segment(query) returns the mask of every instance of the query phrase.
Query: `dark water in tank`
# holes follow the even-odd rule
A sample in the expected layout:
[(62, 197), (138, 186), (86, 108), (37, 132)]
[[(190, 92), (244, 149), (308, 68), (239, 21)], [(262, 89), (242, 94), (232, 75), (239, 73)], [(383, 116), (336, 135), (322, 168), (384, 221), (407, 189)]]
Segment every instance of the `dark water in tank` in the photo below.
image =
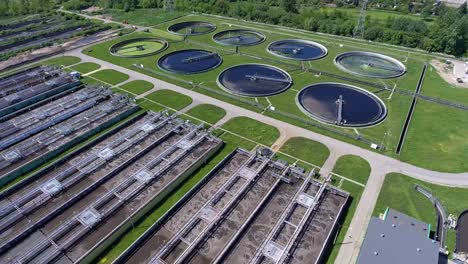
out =
[(174, 32), (179, 34), (190, 35), (197, 35), (209, 33), (215, 30), (216, 26), (213, 24), (206, 22), (192, 21), (188, 21), (190, 22), (183, 22), (171, 25), (168, 29), (169, 31)]
[(335, 124), (338, 119), (339, 104), (337, 102), (341, 95), (343, 100), (342, 107), (342, 126), (366, 126), (381, 122), (385, 117), (386, 113), (384, 104), (379, 101), (375, 95), (357, 89), (344, 84), (325, 83), (310, 86), (303, 89), (298, 96), (299, 102), (304, 108), (308, 112), (315, 118), (319, 119), (320, 121)]
[(219, 77), (219, 83), (226, 89), (231, 92), (236, 94), (255, 97), (272, 95), (280, 93), (288, 89), (292, 83), (292, 79), (287, 73), (272, 66), (253, 64), (247, 64), (243, 65), (239, 65), (228, 69), (221, 73)]
[(224, 45), (235, 46), (245, 46), (258, 44), (264, 41), (265, 37), (260, 33), (252, 31), (246, 30), (229, 30), (223, 31), (218, 33), (213, 36), (214, 40)]
[(458, 219), (457, 236), (457, 242), (456, 247), (458, 252), (468, 252), (468, 211), (463, 212)]
[(158, 66), (163, 69), (172, 72), (183, 74), (191, 74), (203, 72), (213, 69), (220, 65), (222, 61), (222, 59), (219, 54), (208, 51), (202, 50), (182, 50), (167, 54), (160, 58), (158, 62)]
[(326, 50), (319, 46), (307, 41), (295, 40), (281, 40), (271, 44), (268, 48), (269, 50), (279, 56), (297, 60), (312, 60), (317, 59), (323, 57), (327, 54)]

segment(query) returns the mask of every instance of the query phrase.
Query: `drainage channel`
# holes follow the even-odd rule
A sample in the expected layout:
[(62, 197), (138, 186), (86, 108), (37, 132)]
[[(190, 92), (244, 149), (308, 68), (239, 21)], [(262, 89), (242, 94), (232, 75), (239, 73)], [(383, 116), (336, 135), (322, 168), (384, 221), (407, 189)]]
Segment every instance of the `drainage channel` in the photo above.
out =
[(396, 154), (399, 155), (401, 152), (404, 142), (414, 111), (416, 104), (425, 75), (426, 70), (427, 68), (427, 64), (424, 64), (420, 78), (416, 87), (415, 93), (414, 93), (412, 102), (409, 109), (403, 128), (400, 137), (396, 150)]
[(0, 98), (2, 98), (9, 95), (20, 91), (27, 88), (43, 82), (51, 78), (58, 76), (63, 70), (57, 68), (57, 69), (45, 66), (37, 66), (37, 67), (18, 72), (18, 73), (0, 79), (0, 87), (2, 87), (0, 94)]
[(183, 197), (180, 204), (173, 207), (154, 225), (148, 233), (147, 238), (138, 240), (133, 251), (127, 250), (127, 254), (116, 260), (117, 263), (147, 263), (163, 246), (165, 241), (167, 241), (181, 230), (193, 218), (193, 214), (201, 209), (203, 205), (217, 193), (227, 180), (231, 178), (238, 169), (254, 159), (256, 155), (243, 151), (237, 150), (227, 157), (198, 184), (188, 195)]
[(9, 120), (0, 124), (0, 150), (7, 148), (19, 142), (44, 130), (93, 107), (105, 100), (113, 93), (109, 90), (95, 89), (89, 88), (58, 100), (20, 116)]
[[(38, 230), (30, 234), (18, 244), (0, 257), (4, 261), (14, 260), (20, 263), (32, 262), (37, 263), (70, 263), (82, 261), (96, 252), (115, 238), (114, 234), (118, 233), (127, 228), (151, 207), (171, 191), (216, 150), (221, 146), (221, 141), (202, 131), (200, 126), (179, 122), (170, 121), (176, 126), (181, 126), (172, 136), (143, 155), (135, 159), (125, 168), (84, 196), (74, 204), (69, 206)], [(100, 152), (105, 157), (110, 151)]]
[[(269, 159), (258, 160), (251, 156), (248, 161), (235, 172), (201, 208), (188, 223), (185, 224), (180, 230), (156, 255), (150, 262), (161, 261), (169, 263), (181, 263), (190, 258), (198, 258), (196, 249), (203, 246), (216, 236), (217, 230), (221, 230), (225, 231), (225, 224), (236, 224), (225, 222), (235, 214), (241, 218), (250, 215), (245, 211), (253, 210), (258, 203), (274, 182), (267, 177), (265, 169), (268, 163)], [(204, 258), (207, 263), (211, 261)], [(246, 206), (247, 201), (250, 203)]]
[(295, 173), (294, 167), (289, 167), (284, 173), (290, 180), (283, 180), (279, 182), (278, 186), (256, 215), (252, 215), (252, 220), (245, 223), (245, 225), (234, 239), (227, 245), (223, 251), (213, 263), (247, 263), (251, 261), (254, 256), (257, 249), (258, 249), (271, 231), (282, 214), (287, 207), (289, 201), (293, 198), (300, 189), (304, 180), (300, 177), (295, 177), (296, 171)]
[[(321, 254), (330, 238), (331, 231), (336, 224), (332, 219), (337, 218), (345, 204), (349, 195), (340, 190), (312, 179), (311, 174), (305, 174), (303, 169), (289, 165), (285, 162), (272, 160), (270, 156), (262, 156), (261, 151), (253, 152), (237, 149), (224, 160), (197, 185), (152, 226), (113, 263), (126, 263), (257, 263), (264, 262), (275, 263), (273, 256), (265, 257), (272, 242), (283, 248), (277, 251), (278, 263), (286, 261), (290, 253), (294, 253), (298, 245), (302, 245), (303, 234), (309, 232), (310, 221), (314, 223), (312, 227), (320, 232), (313, 237), (316, 242), (306, 247)], [(303, 263), (314, 261), (321, 256), (310, 259), (303, 259)], [(334, 214), (324, 212), (323, 207)], [(330, 199), (335, 203), (328, 203)]]
[[(9, 113), (19, 109), (34, 102), (35, 98), (44, 99), (48, 96), (55, 94), (72, 87), (79, 85), (79, 81), (73, 78), (72, 76), (65, 72), (61, 71), (55, 75), (44, 78), (39, 78), (37, 82), (38, 83), (15, 85), (9, 94), (0, 98), (0, 107), (2, 116)], [(21, 105), (16, 109), (7, 113), (6, 109), (7, 110), (14, 108), (15, 105)]]
[(61, 166), (57, 166), (54, 170), (36, 179), (15, 192), (3, 194), (5, 198), (0, 201), (2, 205), (0, 217), (0, 229), (2, 242), (0, 246), (0, 253), (10, 247), (53, 217), (57, 215), (91, 191), (97, 188), (124, 167), (128, 163), (142, 155), (150, 149), (158, 145), (176, 131), (180, 127), (176, 125), (168, 125), (170, 118), (158, 113), (150, 113), (140, 120), (135, 120), (133, 125), (107, 138), (107, 139), (75, 157)]
[(22, 169), (24, 165), (34, 161), (48, 159), (73, 145), (98, 131), (104, 127), (111, 125), (125, 116), (136, 110), (136, 106), (129, 101), (129, 98), (121, 95), (114, 95), (106, 98), (93, 107), (87, 110), (69, 118), (62, 122), (46, 129), (5, 149), (0, 152), (0, 180), (9, 181), (13, 179), (18, 169)]
[(327, 186), (327, 184), (320, 185), (318, 191), (314, 190), (311, 194), (306, 192), (311, 185), (310, 178), (305, 178), (294, 198), (290, 202), (284, 211), (274, 227), (257, 251), (250, 263), (262, 263), (266, 257), (276, 263), (283, 263), (285, 259), (289, 254), (293, 243), (296, 241), (300, 231), (303, 230), (306, 221), (319, 203), (318, 202)]

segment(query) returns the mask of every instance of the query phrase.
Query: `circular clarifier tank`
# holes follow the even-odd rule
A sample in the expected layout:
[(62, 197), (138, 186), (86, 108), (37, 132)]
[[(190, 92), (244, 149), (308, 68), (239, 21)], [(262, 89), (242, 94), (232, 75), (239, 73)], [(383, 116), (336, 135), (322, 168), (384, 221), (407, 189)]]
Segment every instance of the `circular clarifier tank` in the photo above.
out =
[(300, 91), (297, 97), (297, 103), (299, 107), (304, 113), (317, 120), (324, 123), (347, 127), (366, 127), (375, 125), (381, 122), (386, 118), (387, 112), (385, 105), (382, 100), (375, 95), (359, 87), (338, 83), (318, 83), (306, 87)]
[(267, 50), (272, 54), (276, 56), (288, 59), (305, 61), (308, 60), (314, 60), (322, 58), (326, 56), (328, 51), (323, 45), (310, 41), (306, 40), (294, 39), (288, 39), (276, 41), (268, 45)]
[(158, 60), (158, 66), (162, 69), (171, 72), (181, 74), (192, 74), (204, 72), (211, 70), (219, 66), (222, 62), (221, 56), (217, 53), (209, 51), (204, 50), (192, 49), (182, 50), (173, 52), (165, 55)]
[(394, 78), (402, 76), (406, 73), (406, 67), (399, 61), (391, 57), (384, 55), (376, 53), (369, 52), (353, 51), (354, 52), (349, 52), (338, 55), (335, 59), (335, 63), (338, 67), (344, 71), (357, 75), (366, 77), (377, 78)]
[(218, 85), (225, 90), (231, 93), (243, 96), (254, 97), (263, 97), (278, 94), (288, 89), (292, 84), (292, 79), (288, 73), (281, 69), (270, 65), (258, 64), (244, 64), (240, 65), (234, 66), (223, 71), (218, 77)]
[(172, 33), (179, 35), (184, 35), (191, 36), (198, 35), (207, 34), (216, 30), (216, 25), (212, 24), (212, 23), (196, 21), (189, 21), (187, 22), (183, 22), (174, 24), (170, 26), (169, 26), (167, 30)]
[(250, 46), (259, 44), (263, 42), (266, 38), (262, 33), (256, 31), (237, 29), (231, 30), (224, 31), (217, 33), (213, 36), (213, 40), (223, 45), (230, 46)]
[(135, 39), (130, 39), (119, 42), (115, 44), (110, 47), (110, 52), (113, 56), (134, 58), (154, 55), (163, 51), (168, 48), (168, 43), (164, 40), (153, 38), (133, 38)]

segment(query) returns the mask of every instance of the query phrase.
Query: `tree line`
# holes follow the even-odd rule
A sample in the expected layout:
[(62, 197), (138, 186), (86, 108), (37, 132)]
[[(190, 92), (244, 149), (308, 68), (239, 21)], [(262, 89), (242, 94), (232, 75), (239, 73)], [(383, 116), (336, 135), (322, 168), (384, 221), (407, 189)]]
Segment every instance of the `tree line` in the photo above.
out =
[[(394, 0), (369, 0), (369, 6), (384, 9), (393, 10), (396, 15), (386, 15), (385, 19), (370, 15), (366, 17), (364, 33), (362, 37), (367, 40), (423, 49), (429, 52), (441, 52), (457, 56), (468, 55), (468, 18), (466, 2), (458, 8), (447, 7), (440, 3), (427, 0), (419, 3), (412, 0), (399, 0), (397, 7)], [(192, 11), (222, 15), (254, 21), (274, 24), (343, 36), (353, 36), (353, 31), (356, 25), (359, 7), (359, 0), (196, 0), (177, 0), (177, 9), (183, 11)], [(130, 11), (137, 8), (162, 8), (164, 0), (1, 0), (7, 3), (0, 6), (0, 14), (5, 16), (41, 12), (61, 5), (69, 9), (82, 9), (94, 5), (100, 6), (104, 8), (119, 9)], [(406, 13), (418, 13), (420, 17), (411, 17), (400, 15)], [(330, 8), (330, 6), (341, 7), (340, 9)], [(350, 8), (350, 12), (343, 8)]]

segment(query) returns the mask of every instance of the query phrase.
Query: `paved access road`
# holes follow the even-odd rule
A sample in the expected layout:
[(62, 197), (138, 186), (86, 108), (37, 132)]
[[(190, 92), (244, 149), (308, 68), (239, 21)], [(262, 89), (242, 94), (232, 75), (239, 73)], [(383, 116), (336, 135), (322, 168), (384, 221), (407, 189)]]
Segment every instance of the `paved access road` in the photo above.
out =
[(225, 109), (228, 117), (241, 116), (246, 116), (277, 127), (280, 131), (280, 137), (273, 147), (277, 150), (288, 138), (295, 137), (305, 137), (325, 144), (330, 150), (330, 156), (321, 170), (322, 175), (330, 172), (338, 157), (349, 154), (360, 156), (367, 160), (371, 166), (371, 174), (355, 213), (354, 217), (349, 228), (344, 242), (337, 258), (336, 263), (354, 263), (356, 259), (377, 199), (385, 177), (388, 173), (395, 172), (406, 174), (418, 179), (437, 184), (451, 186), (468, 187), (468, 173), (445, 173), (433, 171), (421, 168), (369, 150), (302, 128), (293, 125), (225, 102), (178, 86), (129, 69), (86, 55), (81, 52), (82, 48), (76, 50), (70, 51), (64, 54), (82, 58), (82, 62), (93, 62), (99, 64), (105, 68), (111, 68), (129, 75), (134, 79), (144, 80), (154, 84), (154, 90), (163, 89), (169, 89), (192, 97), (198, 103), (206, 103), (216, 105)]

